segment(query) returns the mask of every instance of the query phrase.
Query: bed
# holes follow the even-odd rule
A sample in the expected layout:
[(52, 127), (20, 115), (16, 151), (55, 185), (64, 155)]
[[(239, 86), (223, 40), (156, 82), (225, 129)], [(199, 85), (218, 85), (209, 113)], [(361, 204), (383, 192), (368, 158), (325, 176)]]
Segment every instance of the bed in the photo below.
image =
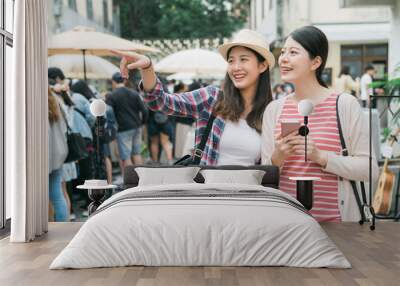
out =
[[(279, 170), (272, 166), (255, 166), (249, 167), (229, 166), (203, 167), (197, 171), (192, 182), (179, 182), (185, 175), (179, 176), (178, 183), (170, 182), (171, 175), (165, 175), (163, 183), (141, 185), (140, 180), (145, 183), (146, 177), (137, 174), (147, 168), (130, 167), (126, 169), (124, 180), (125, 190), (106, 200), (81, 228), (74, 238), (50, 265), (50, 269), (111, 267), (137, 265), (152, 266), (274, 266), (351, 268), (350, 264), (320, 226), (300, 203), (277, 189), (279, 182)], [(256, 185), (243, 179), (248, 170), (258, 170), (260, 184)], [(215, 171), (223, 170), (228, 175), (236, 171), (227, 182), (219, 182), (220, 172), (215, 182)], [(158, 177), (151, 173), (146, 180), (157, 181)]]

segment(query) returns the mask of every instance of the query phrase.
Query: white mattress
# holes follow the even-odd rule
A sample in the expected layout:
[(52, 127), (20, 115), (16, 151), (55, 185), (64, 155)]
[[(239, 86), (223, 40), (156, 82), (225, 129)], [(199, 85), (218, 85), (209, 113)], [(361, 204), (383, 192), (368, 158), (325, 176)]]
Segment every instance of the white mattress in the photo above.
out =
[(137, 192), (174, 190), (207, 192), (207, 190), (232, 191), (260, 190), (273, 195), (277, 194), (296, 202), (293, 198), (275, 189), (251, 185), (213, 184), (186, 184), (131, 188), (115, 195), (103, 203), (99, 208), (100, 212), (90, 217), (72, 240), (51, 264), (49, 269), (105, 267), (136, 265), (158, 266), (276, 266), (350, 268), (350, 264), (320, 226), (311, 216), (295, 207), (278, 200), (247, 197), (192, 197), (188, 196), (165, 198), (146, 198), (119, 200)]

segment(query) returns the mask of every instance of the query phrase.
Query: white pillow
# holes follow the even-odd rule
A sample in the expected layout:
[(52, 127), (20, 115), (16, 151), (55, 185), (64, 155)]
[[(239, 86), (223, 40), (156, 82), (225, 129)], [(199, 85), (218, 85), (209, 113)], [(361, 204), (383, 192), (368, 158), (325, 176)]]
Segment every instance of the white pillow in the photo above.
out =
[(134, 169), (138, 175), (139, 179), (138, 186), (159, 185), (171, 184), (175, 184), (194, 183), (194, 179), (200, 169), (199, 167), (193, 167), (171, 168), (154, 168), (138, 167)]
[(262, 180), (265, 173), (265, 171), (261, 170), (229, 170), (211, 169), (208, 169), (200, 171), (205, 180), (205, 183), (227, 183), (244, 184), (257, 185), (261, 185)]

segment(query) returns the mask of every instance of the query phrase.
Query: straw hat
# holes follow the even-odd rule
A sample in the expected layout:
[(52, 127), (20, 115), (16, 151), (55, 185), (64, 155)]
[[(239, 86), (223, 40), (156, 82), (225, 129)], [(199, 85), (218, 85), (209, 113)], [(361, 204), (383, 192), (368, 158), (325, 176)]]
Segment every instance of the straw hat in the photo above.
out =
[(225, 60), (227, 60), (227, 54), (229, 49), (235, 46), (241, 46), (249, 48), (255, 51), (261, 55), (265, 58), (269, 65), (269, 70), (273, 67), (275, 63), (275, 59), (273, 55), (269, 49), (269, 44), (266, 38), (261, 34), (255, 31), (247, 29), (242, 29), (236, 34), (231, 42), (219, 46), (218, 50)]

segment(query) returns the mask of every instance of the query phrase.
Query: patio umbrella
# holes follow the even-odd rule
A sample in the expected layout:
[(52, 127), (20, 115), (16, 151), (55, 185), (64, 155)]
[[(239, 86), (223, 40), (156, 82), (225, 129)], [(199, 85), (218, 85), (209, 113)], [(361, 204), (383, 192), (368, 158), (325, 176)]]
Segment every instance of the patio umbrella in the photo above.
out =
[(184, 72), (179, 72), (170, 75), (166, 77), (168, 81), (169, 80), (173, 80), (172, 79), (184, 81), (192, 80), (197, 79), (219, 79), (217, 80), (223, 79), (225, 74), (223, 73), (217, 73), (199, 74)]
[[(62, 54), (58, 55), (53, 55), (48, 58), (48, 67), (57, 67), (61, 69), (67, 77), (73, 78), (77, 78), (81, 79), (85, 78), (85, 73), (83, 63), (83, 56), (71, 54), (71, 55)], [(85, 59), (86, 67), (86, 78), (91, 79), (110, 79), (115, 72), (119, 71), (118, 67), (106, 60), (100, 57), (91, 55), (86, 55)]]
[(189, 50), (186, 50), (175, 53), (168, 56), (163, 59), (155, 65), (155, 71), (162, 73), (176, 73), (181, 72), (186, 73), (190, 73), (194, 74), (194, 77), (201, 77), (213, 75), (222, 76), (223, 77), (226, 72), (227, 67), (227, 63), (220, 54), (212, 51), (201, 49), (193, 49)]
[(86, 69), (86, 54), (102, 56), (112, 55), (110, 50), (113, 49), (142, 52), (160, 52), (158, 49), (150, 47), (137, 43), (112, 35), (96, 31), (92, 28), (79, 26), (71, 30), (54, 35), (49, 39), (48, 46), (48, 55), (63, 54), (83, 54), (84, 77), (86, 81), (85, 73)]
[(195, 78), (197, 76), (193, 73), (187, 72), (179, 72), (170, 75), (166, 77), (168, 81), (169, 80), (173, 80), (171, 79), (178, 80), (191, 80)]

